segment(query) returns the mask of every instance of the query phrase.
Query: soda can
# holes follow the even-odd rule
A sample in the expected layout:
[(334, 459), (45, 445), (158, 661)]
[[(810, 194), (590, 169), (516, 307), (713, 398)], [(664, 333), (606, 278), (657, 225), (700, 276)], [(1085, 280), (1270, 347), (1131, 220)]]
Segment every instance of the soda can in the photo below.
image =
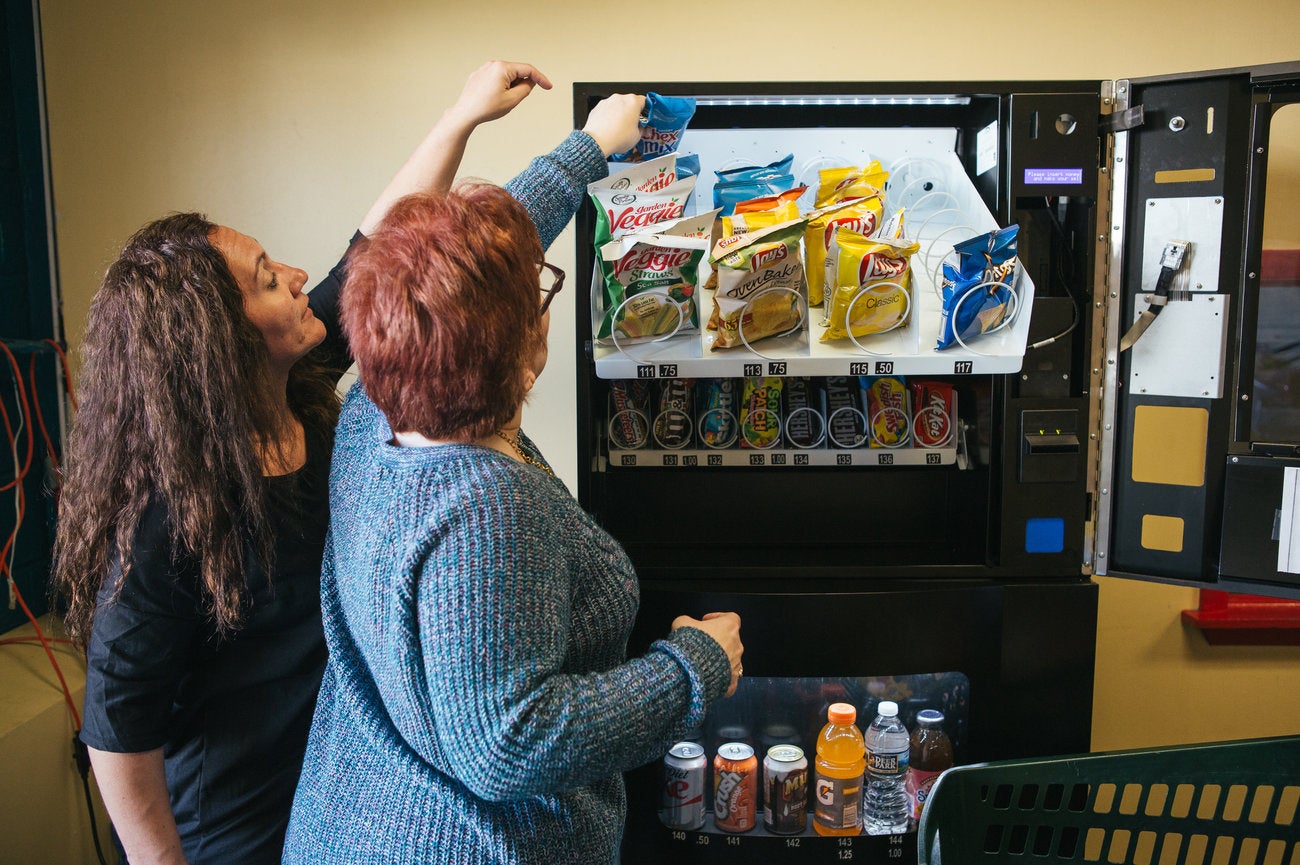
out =
[(776, 834), (798, 834), (805, 830), (807, 822), (808, 763), (801, 748), (793, 745), (778, 745), (769, 749), (764, 761), (765, 799), (765, 829)]
[(714, 763), (714, 820), (716, 828), (725, 832), (737, 833), (750, 831), (755, 827), (758, 791), (758, 762), (752, 747), (744, 743), (730, 742), (719, 747)]
[(691, 830), (702, 828), (705, 817), (704, 785), (707, 761), (703, 747), (697, 743), (684, 741), (673, 746), (665, 757), (661, 800), (660, 819), (670, 829)]

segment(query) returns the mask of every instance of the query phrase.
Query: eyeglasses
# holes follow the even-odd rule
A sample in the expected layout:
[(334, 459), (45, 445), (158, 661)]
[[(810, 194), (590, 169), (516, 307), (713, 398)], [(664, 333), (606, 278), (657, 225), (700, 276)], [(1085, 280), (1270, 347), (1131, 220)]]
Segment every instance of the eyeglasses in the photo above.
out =
[(539, 266), (539, 283), (541, 279), (543, 270), (551, 271), (553, 281), (549, 288), (539, 288), (543, 297), (539, 314), (545, 314), (554, 297), (563, 287), (565, 276), (565, 272), (556, 266), (543, 261)]

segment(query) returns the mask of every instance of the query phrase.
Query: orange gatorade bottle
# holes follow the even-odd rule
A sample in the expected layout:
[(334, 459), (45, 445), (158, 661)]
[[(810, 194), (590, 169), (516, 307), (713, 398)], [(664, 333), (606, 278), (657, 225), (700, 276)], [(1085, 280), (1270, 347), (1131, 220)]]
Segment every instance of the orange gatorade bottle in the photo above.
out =
[(828, 710), (828, 721), (817, 738), (814, 789), (814, 830), (822, 836), (861, 835), (861, 802), (865, 763), (865, 749), (863, 735), (855, 725), (856, 708), (848, 703), (833, 703)]

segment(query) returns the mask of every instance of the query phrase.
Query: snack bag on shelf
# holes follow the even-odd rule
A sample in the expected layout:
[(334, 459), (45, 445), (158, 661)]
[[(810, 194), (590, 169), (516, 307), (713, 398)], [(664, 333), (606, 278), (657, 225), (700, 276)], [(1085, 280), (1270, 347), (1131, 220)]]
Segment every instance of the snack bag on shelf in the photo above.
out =
[(651, 420), (650, 413), (650, 394), (649, 383), (643, 380), (611, 380), (610, 385), (608, 431), (612, 447), (620, 449), (640, 449), (648, 444)]
[(870, 444), (872, 448), (897, 447), (907, 444), (911, 435), (911, 414), (909, 410), (909, 393), (905, 380), (901, 377), (862, 377)]
[(1017, 251), (1018, 226), (1012, 225), (964, 241), (954, 246), (957, 262), (945, 261), (943, 267), (941, 323), (937, 349), (942, 350), (959, 344), (958, 337), (967, 342), (1001, 325), (1014, 311), (1013, 305), (1019, 298), (1012, 298), (1018, 262)]
[(699, 283), (699, 268), (710, 244), (707, 237), (632, 234), (609, 242), (601, 250), (605, 294), (603, 308), (607, 311), (596, 334), (599, 339), (609, 338), (616, 329), (621, 342), (645, 341), (673, 333), (697, 330), (699, 323), (696, 290)]
[(799, 252), (799, 241), (803, 227), (803, 220), (793, 220), (753, 232), (725, 238), (718, 241), (711, 256), (718, 269), (718, 283), (710, 329), (716, 331), (712, 346), (713, 350), (733, 347), (789, 332), (800, 327), (804, 295), (804, 271)]
[(827, 291), (827, 327), (820, 337), (822, 341), (847, 338), (850, 334), (857, 338), (891, 329), (910, 319), (913, 301), (910, 257), (919, 250), (919, 243), (867, 237), (847, 228), (839, 228), (830, 246), (825, 268)]
[(737, 437), (739, 426), (737, 417), (738, 389), (736, 380), (728, 378), (699, 379), (696, 385), (696, 413), (700, 444), (706, 447), (719, 449), (731, 446)]
[(768, 195), (775, 195), (793, 188), (796, 184), (791, 169), (794, 154), (790, 154), (766, 166), (743, 166), (715, 172), (716, 182), (713, 191), (713, 205), (723, 209), (723, 215), (730, 215), (739, 202)]
[(612, 162), (642, 162), (676, 151), (683, 135), (696, 110), (696, 99), (689, 97), (668, 97), (652, 92), (647, 92), (644, 113), (640, 122), (641, 139), (630, 151), (610, 157)]
[(762, 449), (775, 446), (781, 440), (781, 408), (784, 380), (779, 377), (750, 377), (744, 379), (740, 409), (741, 448)]
[[(872, 236), (880, 228), (883, 209), (883, 188), (889, 174), (881, 168), (879, 161), (873, 161), (862, 169), (853, 166), (825, 169), (819, 172), (820, 181), (815, 206), (821, 213), (809, 216), (805, 237), (806, 268), (808, 272), (809, 301), (812, 306), (820, 306), (823, 302), (823, 272), (826, 255), (837, 229), (847, 227), (865, 236)], [(853, 202), (849, 208), (827, 210), (829, 205)]]
[(936, 448), (949, 446), (954, 442), (955, 416), (955, 393), (952, 385), (945, 381), (909, 381), (913, 416), (913, 446), (920, 448)]

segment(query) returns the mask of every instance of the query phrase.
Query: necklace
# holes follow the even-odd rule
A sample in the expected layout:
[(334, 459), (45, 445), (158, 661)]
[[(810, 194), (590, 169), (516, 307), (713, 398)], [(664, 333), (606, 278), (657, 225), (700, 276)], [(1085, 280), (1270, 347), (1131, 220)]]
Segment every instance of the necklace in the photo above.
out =
[(508, 444), (523, 462), (541, 469), (554, 478), (553, 471), (545, 464), (526, 453), (521, 447), (518, 442), (518, 438), (512, 439), (503, 432), (498, 430), (494, 433)]

